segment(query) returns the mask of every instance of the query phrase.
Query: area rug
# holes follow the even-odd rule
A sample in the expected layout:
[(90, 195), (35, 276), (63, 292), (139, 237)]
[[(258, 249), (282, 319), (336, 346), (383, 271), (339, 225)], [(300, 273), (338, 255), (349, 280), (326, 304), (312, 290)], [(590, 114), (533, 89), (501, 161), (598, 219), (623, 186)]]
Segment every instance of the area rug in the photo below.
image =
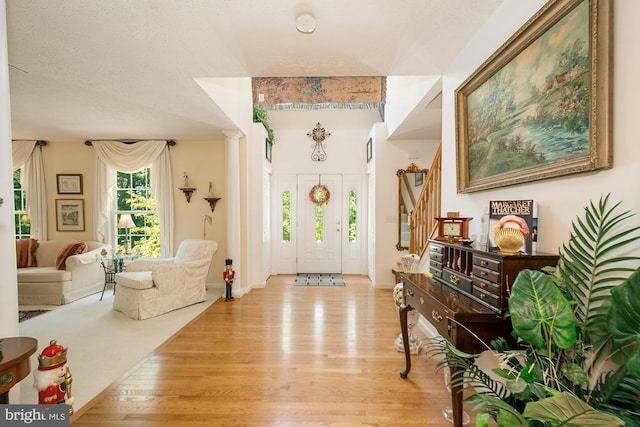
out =
[[(218, 287), (207, 288), (207, 301), (173, 311), (163, 315), (144, 320), (133, 320), (119, 312), (112, 310), (113, 294), (106, 294), (100, 301), (100, 292), (53, 309), (46, 315), (36, 317), (19, 324), (20, 335), (36, 338), (38, 342), (38, 351), (31, 356), (32, 373), (20, 383), (20, 404), (34, 404), (38, 402), (38, 392), (33, 386), (33, 369), (38, 366), (37, 354), (53, 339), (68, 349), (68, 363), (73, 376), (73, 393), (76, 399), (74, 406), (76, 412), (103, 390), (135, 366), (156, 348), (218, 300), (223, 290)], [(28, 309), (42, 309), (42, 307), (28, 307)]]
[(305, 273), (303, 274), (298, 274), (294, 281), (294, 285), (299, 286), (345, 286), (345, 282), (343, 277), (341, 274), (337, 274), (319, 273), (315, 274), (311, 273)]
[(20, 311), (19, 312), (19, 322), (22, 322), (29, 319), (33, 318), (49, 311), (51, 310), (22, 310)]

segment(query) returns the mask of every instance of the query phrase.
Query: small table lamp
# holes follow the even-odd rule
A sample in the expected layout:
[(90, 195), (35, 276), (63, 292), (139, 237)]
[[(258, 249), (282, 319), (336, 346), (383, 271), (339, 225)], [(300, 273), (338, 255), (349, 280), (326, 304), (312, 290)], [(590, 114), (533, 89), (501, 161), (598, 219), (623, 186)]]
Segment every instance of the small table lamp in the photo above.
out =
[(129, 229), (136, 226), (132, 219), (130, 214), (121, 214), (120, 219), (117, 225), (117, 228), (124, 228), (125, 232), (124, 249), (125, 253), (129, 253)]

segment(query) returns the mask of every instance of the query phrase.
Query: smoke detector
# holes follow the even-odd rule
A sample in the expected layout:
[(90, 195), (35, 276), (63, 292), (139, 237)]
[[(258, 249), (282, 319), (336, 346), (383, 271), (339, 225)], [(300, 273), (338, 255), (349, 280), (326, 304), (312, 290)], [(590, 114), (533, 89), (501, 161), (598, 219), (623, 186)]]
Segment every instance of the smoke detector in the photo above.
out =
[(302, 33), (307, 34), (313, 33), (316, 27), (316, 20), (314, 16), (310, 13), (302, 13), (297, 16), (295, 21), (297, 30)]

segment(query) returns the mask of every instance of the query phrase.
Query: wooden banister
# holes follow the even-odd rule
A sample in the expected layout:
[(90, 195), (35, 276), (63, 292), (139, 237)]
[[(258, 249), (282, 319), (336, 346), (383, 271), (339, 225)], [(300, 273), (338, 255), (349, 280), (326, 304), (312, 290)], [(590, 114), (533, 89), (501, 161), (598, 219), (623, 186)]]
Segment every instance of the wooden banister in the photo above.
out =
[(415, 205), (415, 209), (410, 213), (410, 238), (409, 253), (417, 254), (422, 258), (427, 249), (429, 239), (433, 237), (437, 231), (437, 221), (434, 219), (440, 215), (441, 205), (441, 181), (442, 177), (441, 162), (441, 144), (435, 155), (431, 166), (425, 179), (425, 185)]

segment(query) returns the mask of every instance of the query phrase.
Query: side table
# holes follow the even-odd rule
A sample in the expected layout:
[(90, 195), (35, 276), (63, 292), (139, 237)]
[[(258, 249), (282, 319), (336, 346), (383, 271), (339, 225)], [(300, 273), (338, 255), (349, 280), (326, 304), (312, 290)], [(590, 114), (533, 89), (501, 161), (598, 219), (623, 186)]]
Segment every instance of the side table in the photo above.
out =
[(30, 372), (30, 356), (37, 350), (37, 339), (29, 337), (10, 337), (6, 338), (0, 338), (0, 404), (9, 404), (8, 392), (17, 383), (26, 377)]
[(108, 285), (112, 285), (115, 295), (116, 285), (115, 274), (125, 271), (126, 265), (129, 262), (139, 257), (139, 255), (121, 255), (119, 256), (110, 256), (98, 257), (97, 259), (100, 263), (104, 271), (105, 277), (105, 281), (100, 300), (102, 300), (106, 289)]

